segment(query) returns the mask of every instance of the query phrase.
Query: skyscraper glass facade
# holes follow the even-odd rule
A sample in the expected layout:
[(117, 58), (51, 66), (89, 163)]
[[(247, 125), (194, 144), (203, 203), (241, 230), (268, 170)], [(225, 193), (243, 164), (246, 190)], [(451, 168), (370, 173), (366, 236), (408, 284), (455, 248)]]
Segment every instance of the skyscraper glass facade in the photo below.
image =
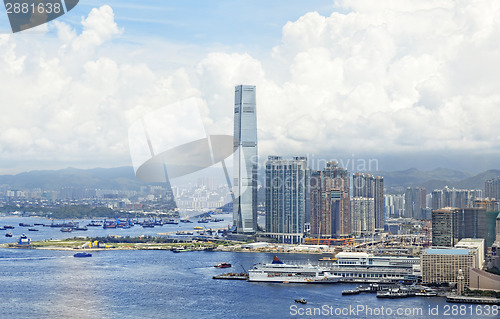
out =
[(233, 174), (234, 178), (233, 189), (234, 198), (233, 207), (233, 224), (236, 228), (237, 233), (242, 233), (247, 234), (254, 233), (257, 229), (257, 167), (258, 163), (257, 152), (257, 129), (256, 106), (256, 87), (247, 85), (237, 85), (235, 89), (234, 122), (234, 159)]

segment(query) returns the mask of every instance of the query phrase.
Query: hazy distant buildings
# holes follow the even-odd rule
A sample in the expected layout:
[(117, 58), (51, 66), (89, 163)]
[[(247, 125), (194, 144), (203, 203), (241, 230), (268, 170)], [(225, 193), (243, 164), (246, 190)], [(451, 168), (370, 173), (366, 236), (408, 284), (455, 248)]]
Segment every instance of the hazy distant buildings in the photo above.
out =
[(309, 198), (309, 170), (307, 166), (307, 158), (303, 157), (295, 157), (291, 160), (286, 160), (278, 156), (269, 156), (266, 165), (266, 218), (265, 220), (266, 234), (284, 243), (301, 243), (303, 238), (305, 222)]
[(336, 238), (349, 235), (351, 231), (350, 227), (351, 225), (350, 210), (351, 206), (349, 193), (350, 189), (350, 177), (348, 172), (345, 168), (339, 167), (336, 162), (328, 162), (323, 171), (312, 172), (310, 182), (310, 219), (311, 229), (310, 227), (311, 236), (317, 238)]
[(234, 179), (233, 192), (234, 196), (233, 209), (233, 223), (238, 233), (254, 233), (257, 229), (257, 129), (256, 106), (256, 86), (240, 85), (235, 88), (234, 130)]
[(405, 200), (405, 196), (403, 195), (384, 195), (385, 209), (386, 217), (404, 217)]
[(451, 189), (447, 186), (442, 189), (437, 189), (432, 192), (431, 204), (431, 208), (435, 210), (445, 207), (470, 208), (474, 207), (474, 203), (476, 199), (482, 197), (482, 190), (476, 189), (472, 190), (464, 189)]
[(493, 179), (485, 181), (485, 197), (491, 199), (500, 199), (500, 177), (498, 177)]
[(404, 217), (408, 218), (423, 219), (423, 211), (426, 207), (426, 192), (425, 188), (417, 187), (408, 187), (405, 192), (405, 202)]

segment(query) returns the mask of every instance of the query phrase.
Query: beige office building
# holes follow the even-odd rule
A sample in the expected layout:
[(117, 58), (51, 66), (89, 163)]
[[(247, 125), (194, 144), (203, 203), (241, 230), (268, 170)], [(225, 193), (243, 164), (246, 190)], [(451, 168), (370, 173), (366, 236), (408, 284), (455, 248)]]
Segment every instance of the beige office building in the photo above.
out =
[(475, 262), (475, 256), (473, 252), (466, 249), (452, 248), (454, 249), (427, 249), (421, 256), (421, 264), (422, 282), (423, 284), (436, 283), (445, 283), (456, 284), (459, 270), (462, 270), (464, 277), (464, 283), (467, 287), (469, 284), (469, 268), (476, 267)]
[(475, 268), (482, 269), (484, 265), (485, 257), (485, 240), (481, 238), (482, 239), (470, 238), (462, 238), (455, 246), (455, 248), (462, 248), (469, 249), (474, 254), (475, 258)]

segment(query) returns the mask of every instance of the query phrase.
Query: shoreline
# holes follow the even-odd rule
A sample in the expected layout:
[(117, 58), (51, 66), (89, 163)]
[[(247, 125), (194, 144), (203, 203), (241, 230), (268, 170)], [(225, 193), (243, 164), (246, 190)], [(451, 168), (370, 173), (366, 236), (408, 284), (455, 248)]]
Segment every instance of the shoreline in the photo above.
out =
[(230, 245), (228, 246), (209, 243), (120, 243), (105, 243), (107, 247), (90, 247), (86, 248), (81, 246), (86, 245), (91, 239), (87, 240), (74, 240), (70, 241), (66, 240), (35, 241), (28, 245), (19, 245), (15, 243), (8, 243), (0, 244), (0, 248), (5, 249), (28, 249), (49, 250), (72, 251), (107, 251), (130, 250), (170, 250), (182, 247), (186, 247), (193, 251), (235, 252), (264, 253), (287, 254), (301, 254), (316, 255), (319, 257), (323, 255), (334, 255), (334, 250), (325, 250), (321, 251), (317, 249), (297, 249), (297, 246), (291, 245), (287, 248), (271, 247), (253, 249), (241, 248), (241, 244)]

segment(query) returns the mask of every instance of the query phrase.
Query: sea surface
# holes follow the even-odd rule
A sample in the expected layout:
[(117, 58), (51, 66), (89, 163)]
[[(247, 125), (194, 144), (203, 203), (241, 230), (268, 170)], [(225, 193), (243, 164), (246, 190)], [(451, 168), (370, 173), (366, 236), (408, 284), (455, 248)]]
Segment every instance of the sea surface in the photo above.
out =
[[(450, 304), (440, 297), (416, 297), (396, 300), (377, 299), (374, 293), (351, 296), (341, 296), (342, 290), (355, 288), (356, 284), (334, 284), (326, 285), (259, 283), (230, 280), (213, 280), (212, 276), (226, 272), (242, 272), (257, 263), (270, 262), (274, 254), (260, 253), (213, 252), (197, 252), (173, 253), (169, 251), (97, 251), (89, 258), (73, 258), (74, 251), (22, 249), (0, 249), (0, 318), (259, 318), (482, 318), (500, 318), (491, 308), (490, 315), (485, 315), (487, 310), (485, 305)], [(109, 232), (121, 234), (131, 232), (150, 234), (178, 229), (179, 225), (167, 225), (152, 231), (137, 226), (128, 230), (114, 230)], [(13, 238), (2, 237), (2, 242), (14, 242), (18, 236), (18, 222), (33, 223), (30, 218), (0, 218), (0, 225), (11, 224), (16, 227)], [(318, 255), (290, 254), (277, 254), (283, 260), (316, 261)], [(46, 227), (43, 234), (49, 238), (58, 238), (68, 235), (56, 229)], [(232, 268), (218, 269), (213, 266), (221, 261), (233, 264)], [(304, 305), (294, 303), (297, 298), (304, 298), (309, 302)], [(180, 228), (191, 229), (198, 224), (194, 223)], [(25, 233), (32, 237), (32, 232)], [(90, 230), (83, 235), (91, 234)]]

